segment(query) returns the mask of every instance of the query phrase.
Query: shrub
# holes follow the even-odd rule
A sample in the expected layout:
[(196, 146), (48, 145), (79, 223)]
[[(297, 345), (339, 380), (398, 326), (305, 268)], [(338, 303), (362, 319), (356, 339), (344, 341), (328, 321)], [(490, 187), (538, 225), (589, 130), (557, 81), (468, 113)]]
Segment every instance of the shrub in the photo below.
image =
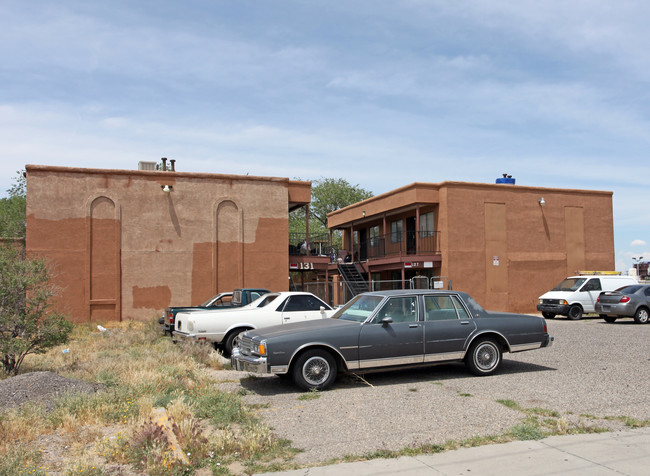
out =
[(26, 355), (43, 353), (50, 348), (67, 342), (73, 326), (63, 315), (50, 309), (50, 300), (55, 294), (54, 288), (50, 283), (48, 268), (44, 259), (26, 259), (20, 250), (6, 246), (0, 246), (0, 355), (4, 372), (16, 375)]

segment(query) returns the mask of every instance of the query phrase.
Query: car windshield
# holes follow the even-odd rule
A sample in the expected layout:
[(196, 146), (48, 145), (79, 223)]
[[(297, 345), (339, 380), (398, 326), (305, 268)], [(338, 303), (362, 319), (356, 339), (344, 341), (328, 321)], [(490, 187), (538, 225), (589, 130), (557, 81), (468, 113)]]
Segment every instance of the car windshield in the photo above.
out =
[(212, 303), (216, 296), (213, 296), (213, 297), (204, 302), (199, 305), (199, 307), (207, 307)]
[(278, 296), (278, 294), (264, 294), (246, 306), (245, 305), (246, 308), (259, 307), (263, 307), (269, 304), (275, 300)]
[(463, 300), (469, 309), (472, 314), (477, 315), (486, 312), (483, 307), (470, 296), (466, 294), (463, 298)]
[(552, 289), (552, 291), (575, 291), (579, 289), (581, 285), (585, 282), (587, 278), (568, 278), (562, 281), (562, 282)]
[(334, 314), (331, 318), (359, 322), (363, 322), (372, 314), (379, 304), (383, 300), (383, 296), (369, 295), (358, 295), (347, 303)]
[(643, 289), (643, 286), (639, 285), (627, 285), (617, 289), (616, 292), (622, 293), (625, 294), (633, 294), (640, 290), (641, 289)]

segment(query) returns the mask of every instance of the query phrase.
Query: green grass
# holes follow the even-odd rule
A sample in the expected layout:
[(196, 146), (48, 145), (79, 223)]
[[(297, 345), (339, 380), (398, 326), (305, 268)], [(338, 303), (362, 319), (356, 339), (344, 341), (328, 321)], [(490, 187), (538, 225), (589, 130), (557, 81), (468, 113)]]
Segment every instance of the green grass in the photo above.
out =
[(309, 391), (311, 392), (301, 394), (297, 399), (300, 401), (304, 401), (311, 400), (319, 399), (321, 395), (319, 392), (315, 391)]
[(650, 426), (650, 419), (642, 420), (625, 416), (607, 416), (602, 419), (609, 420), (617, 420), (623, 422), (627, 427), (634, 428), (639, 428), (643, 427)]

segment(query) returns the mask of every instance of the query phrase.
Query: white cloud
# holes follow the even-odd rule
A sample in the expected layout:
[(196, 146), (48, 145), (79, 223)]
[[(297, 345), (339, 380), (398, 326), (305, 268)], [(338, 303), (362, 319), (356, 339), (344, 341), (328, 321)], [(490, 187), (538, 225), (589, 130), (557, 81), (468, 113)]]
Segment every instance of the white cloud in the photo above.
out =
[(245, 3), (189, 0), (180, 7), (169, 0), (154, 2), (59, 2), (6, 0), (0, 3), (0, 77), (0, 142), (3, 146), (0, 192), (8, 189), (16, 172), (26, 164), (133, 169), (141, 159), (176, 158), (178, 170), (304, 178), (342, 177), (378, 194), (416, 181), (438, 182), (448, 180), (491, 182), (507, 171), (522, 185), (614, 191), (614, 226), (617, 266), (631, 267), (633, 251), (646, 244), (637, 237), (650, 236), (650, 208), (645, 201), (650, 165), (646, 159), (650, 136), (650, 104), (646, 90), (650, 74), (648, 2), (629, 0), (550, 0), (434, 2), (427, 0), (331, 2), (261, 2), (251, 11)]

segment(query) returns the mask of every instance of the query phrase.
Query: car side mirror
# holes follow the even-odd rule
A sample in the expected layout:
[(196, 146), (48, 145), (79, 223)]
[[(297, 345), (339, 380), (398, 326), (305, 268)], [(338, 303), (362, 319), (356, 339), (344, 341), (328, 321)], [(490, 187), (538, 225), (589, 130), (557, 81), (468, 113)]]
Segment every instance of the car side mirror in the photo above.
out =
[(389, 316), (388, 316), (386, 317), (385, 317), (380, 321), (383, 327), (385, 327), (389, 324), (393, 323), (393, 319)]
[(321, 305), (320, 308), (320, 312), (324, 312), (325, 310), (324, 306)]

